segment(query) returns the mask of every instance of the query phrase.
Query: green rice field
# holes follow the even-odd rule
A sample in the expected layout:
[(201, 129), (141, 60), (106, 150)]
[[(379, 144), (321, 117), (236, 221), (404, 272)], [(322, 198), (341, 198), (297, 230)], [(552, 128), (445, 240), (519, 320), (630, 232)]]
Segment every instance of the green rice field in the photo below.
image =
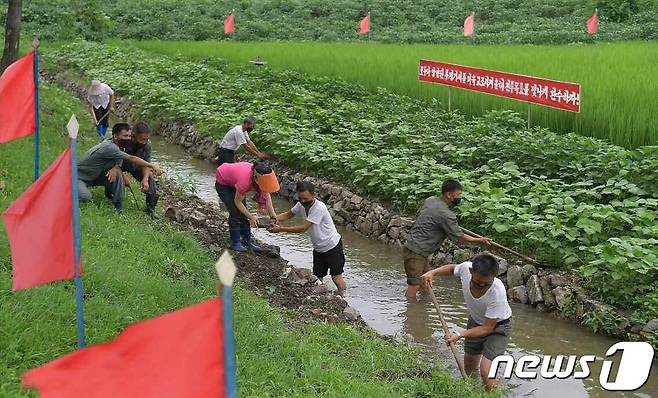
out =
[[(581, 110), (579, 114), (536, 106), (531, 109), (533, 125), (540, 125), (558, 132), (571, 132), (606, 139), (615, 144), (630, 148), (658, 144), (658, 57), (658, 42), (633, 42), (582, 44), (551, 46), (517, 45), (403, 45), (360, 43), (262, 42), (255, 43), (241, 42), (138, 41), (133, 43), (140, 48), (168, 55), (179, 55), (187, 59), (222, 59), (243, 64), (259, 55), (271, 67), (285, 69), (297, 69), (307, 73), (336, 77), (358, 82), (370, 89), (384, 87), (404, 95), (428, 99), (435, 98), (447, 107), (447, 89), (443, 86), (417, 82), (418, 59), (425, 58), (558, 80), (581, 83)], [(457, 89), (452, 89), (452, 106), (469, 115), (479, 115), (490, 109), (512, 109), (526, 115), (527, 105), (521, 102)]]

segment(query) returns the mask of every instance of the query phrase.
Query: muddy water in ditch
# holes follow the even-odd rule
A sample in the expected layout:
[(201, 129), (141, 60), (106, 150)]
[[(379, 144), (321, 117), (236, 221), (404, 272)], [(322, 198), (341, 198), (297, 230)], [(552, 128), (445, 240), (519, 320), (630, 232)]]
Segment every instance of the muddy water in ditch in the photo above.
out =
[[(400, 250), (363, 237), (339, 227), (345, 247), (347, 261), (344, 275), (349, 288), (345, 298), (351, 306), (359, 310), (365, 321), (381, 334), (409, 336), (418, 344), (429, 357), (439, 356), (445, 358), (453, 373), (458, 374), (450, 353), (441, 342), (440, 323), (432, 303), (427, 298), (414, 302), (409, 302), (404, 298), (405, 278)], [(513, 379), (504, 383), (510, 387), (508, 396), (521, 397), (606, 397), (610, 396), (643, 397), (658, 397), (658, 366), (654, 365), (649, 381), (637, 392), (613, 393), (601, 389), (598, 379), (603, 358), (607, 349), (617, 341), (594, 333), (573, 323), (537, 311), (528, 306), (512, 303), (514, 331), (508, 350), (515, 358), (527, 354), (550, 355), (596, 355), (597, 361), (592, 367), (591, 377), (583, 380), (538, 379), (534, 380)], [(179, 147), (156, 138), (154, 142), (154, 160), (166, 167), (168, 175), (188, 186), (193, 186), (198, 196), (209, 201), (218, 202), (214, 186), (214, 166), (207, 162), (193, 158)], [(281, 247), (281, 256), (297, 267), (312, 268), (312, 251), (309, 239), (305, 234), (272, 234), (260, 229), (255, 233), (259, 239)], [(445, 317), (451, 328), (459, 331), (466, 325), (467, 313), (460, 287), (456, 280), (446, 278), (437, 281), (435, 291), (444, 311)], [(290, 205), (286, 199), (275, 198), (275, 207), (279, 213), (288, 209)], [(325, 278), (329, 286), (334, 287), (329, 278)]]

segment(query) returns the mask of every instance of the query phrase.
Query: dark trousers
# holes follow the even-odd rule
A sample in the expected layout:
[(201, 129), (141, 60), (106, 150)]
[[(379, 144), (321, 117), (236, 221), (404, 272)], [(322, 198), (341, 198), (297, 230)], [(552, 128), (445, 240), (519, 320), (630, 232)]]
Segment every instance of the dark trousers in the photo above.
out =
[(218, 153), (218, 161), (219, 165), (223, 164), (224, 163), (235, 163), (235, 151), (229, 149), (223, 148), (219, 148)]
[[(158, 201), (157, 191), (157, 187), (155, 179), (152, 173), (149, 172), (148, 182), (149, 186), (148, 191), (145, 193), (146, 197), (146, 208), (154, 211)], [(126, 170), (138, 181), (141, 182), (143, 178), (143, 169), (136, 167), (132, 167)]]
[(97, 121), (99, 121), (98, 125), (96, 126), (97, 132), (101, 138), (103, 138), (109, 125), (109, 114), (107, 114), (109, 110), (109, 104), (108, 107), (93, 108), (94, 113)]
[(123, 179), (121, 175), (117, 176), (114, 182), (110, 182), (103, 172), (95, 181), (89, 182), (78, 180), (78, 186), (79, 200), (82, 202), (86, 202), (92, 200), (92, 195), (88, 188), (88, 187), (99, 186), (104, 186), (105, 190), (105, 196), (112, 201), (116, 209), (121, 209), (125, 193)]
[[(249, 220), (240, 212), (235, 204), (235, 198), (236, 190), (234, 187), (222, 185), (215, 183), (215, 187), (219, 197), (226, 207), (229, 214), (228, 221), (229, 229), (250, 228)], [(246, 200), (243, 200), (243, 204), (246, 206)]]

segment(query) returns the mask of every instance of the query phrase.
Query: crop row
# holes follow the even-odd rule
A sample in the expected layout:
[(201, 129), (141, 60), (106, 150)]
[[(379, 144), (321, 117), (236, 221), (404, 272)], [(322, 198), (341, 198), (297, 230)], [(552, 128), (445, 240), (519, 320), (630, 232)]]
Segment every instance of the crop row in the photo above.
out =
[(356, 85), (325, 78), (311, 78), (298, 73), (185, 61), (156, 56), (133, 49), (82, 43), (72, 44), (49, 54), (61, 67), (75, 68), (90, 78), (101, 78), (140, 105), (143, 117), (154, 118), (165, 116), (194, 123), (200, 132), (218, 137), (248, 112), (260, 119), (253, 139), (290, 165), (344, 182), (361, 192), (389, 201), (405, 212), (412, 213), (426, 196), (438, 193), (443, 178), (457, 178), (464, 184), (466, 197), (459, 210), (461, 223), (549, 262), (557, 262), (578, 270), (592, 282), (590, 286), (611, 303), (641, 309), (640, 317), (658, 316), (658, 290), (654, 282), (658, 276), (658, 227), (656, 223), (658, 200), (652, 184), (657, 162), (655, 152), (630, 151), (576, 135), (559, 136), (542, 129), (526, 130), (519, 127), (518, 115), (496, 112), (470, 122), (422, 102), (398, 96), (384, 90), (372, 94)]

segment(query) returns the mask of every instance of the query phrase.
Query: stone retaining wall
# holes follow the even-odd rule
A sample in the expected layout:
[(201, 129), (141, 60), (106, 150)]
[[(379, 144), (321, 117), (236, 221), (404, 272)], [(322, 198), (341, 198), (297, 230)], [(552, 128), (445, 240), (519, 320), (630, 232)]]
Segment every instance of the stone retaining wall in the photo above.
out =
[[(601, 329), (601, 325), (591, 323), (594, 317), (607, 319), (603, 332), (627, 340), (651, 340), (658, 329), (658, 319), (654, 319), (645, 324), (631, 324), (630, 313), (623, 312), (591, 298), (575, 274), (538, 268), (531, 264), (520, 262), (516, 258), (507, 260), (497, 256), (501, 267), (499, 278), (505, 283), (510, 299), (533, 306), (539, 310), (552, 312), (556, 315), (574, 320)], [(310, 177), (275, 163), (281, 186), (280, 195), (294, 201), (295, 185), (300, 180), (310, 180), (317, 186), (321, 200), (326, 203), (336, 223), (370, 238), (389, 244), (401, 246), (405, 240), (414, 220), (403, 216), (386, 206), (363, 197), (340, 185), (323, 178)], [(193, 125), (164, 118), (159, 120), (155, 131), (168, 141), (182, 146), (197, 157), (216, 162), (216, 153), (220, 140), (198, 135)], [(435, 266), (466, 261), (479, 252), (480, 248), (459, 248), (447, 242), (437, 254), (431, 257), (430, 261)], [(82, 99), (86, 99), (86, 89), (52, 72), (42, 72), (47, 80), (56, 81)], [(128, 120), (131, 107), (129, 100), (118, 98), (116, 112), (118, 116)]]

